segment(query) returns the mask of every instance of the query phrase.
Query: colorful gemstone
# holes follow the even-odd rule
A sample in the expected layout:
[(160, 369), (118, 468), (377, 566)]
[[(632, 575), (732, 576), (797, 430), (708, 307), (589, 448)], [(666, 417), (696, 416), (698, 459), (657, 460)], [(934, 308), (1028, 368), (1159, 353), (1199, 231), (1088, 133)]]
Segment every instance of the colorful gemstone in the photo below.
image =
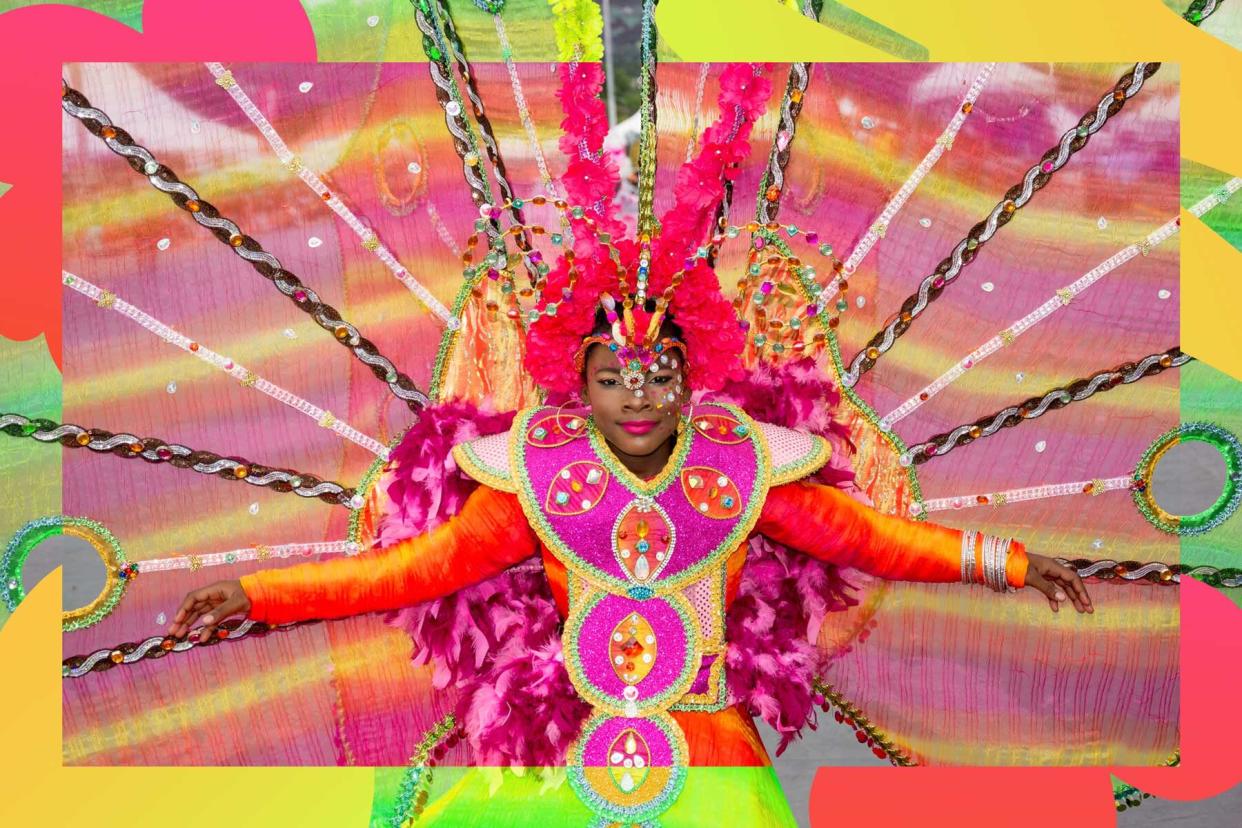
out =
[[(670, 521), (659, 506), (649, 502), (633, 501), (624, 509), (618, 522), (613, 542), (616, 559), (632, 580), (641, 583), (651, 581), (665, 565), (672, 554), (674, 541)], [(637, 538), (633, 546), (640, 554), (632, 556), (628, 542), (629, 538)]]
[[(707, 467), (691, 467), (683, 471), (681, 476), (683, 491), (688, 501), (702, 514), (713, 519), (730, 519), (738, 516), (741, 511), (741, 497), (736, 485), (725, 475), (718, 470)], [(706, 480), (711, 480), (715, 483), (703, 491)]]
[(610, 637), (609, 660), (618, 677), (628, 685), (634, 686), (640, 684), (650, 673), (654, 665), (658, 652), (658, 643), (655, 630), (647, 619), (637, 612), (632, 612), (621, 619), (614, 628)]

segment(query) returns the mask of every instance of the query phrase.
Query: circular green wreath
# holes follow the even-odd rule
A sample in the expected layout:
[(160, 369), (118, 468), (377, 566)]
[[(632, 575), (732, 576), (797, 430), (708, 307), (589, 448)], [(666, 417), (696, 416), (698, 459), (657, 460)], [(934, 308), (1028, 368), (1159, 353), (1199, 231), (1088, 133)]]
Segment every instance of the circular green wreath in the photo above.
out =
[[(1233, 516), (1242, 499), (1242, 445), (1236, 436), (1227, 430), (1210, 422), (1199, 421), (1183, 424), (1161, 435), (1144, 452), (1133, 473), (1133, 498), (1139, 510), (1150, 523), (1163, 531), (1181, 536), (1203, 534), (1214, 529)], [(1226, 462), (1226, 478), (1224, 488), (1215, 502), (1205, 510), (1191, 515), (1174, 515), (1161, 508), (1154, 499), (1151, 483), (1155, 468), (1161, 459), (1172, 447), (1185, 440), (1195, 440), (1207, 443), (1219, 451)]]
[(62, 612), (62, 629), (67, 632), (92, 626), (108, 616), (120, 601), (130, 580), (137, 574), (137, 566), (129, 564), (119, 543), (109, 530), (97, 522), (86, 518), (57, 515), (37, 519), (25, 524), (10, 541), (0, 561), (0, 571), (4, 580), (0, 590), (10, 612), (15, 611), (26, 595), (22, 579), (23, 568), (31, 552), (42, 542), (51, 537), (68, 534), (78, 537), (90, 544), (99, 555), (106, 569), (105, 584), (98, 596), (85, 606)]

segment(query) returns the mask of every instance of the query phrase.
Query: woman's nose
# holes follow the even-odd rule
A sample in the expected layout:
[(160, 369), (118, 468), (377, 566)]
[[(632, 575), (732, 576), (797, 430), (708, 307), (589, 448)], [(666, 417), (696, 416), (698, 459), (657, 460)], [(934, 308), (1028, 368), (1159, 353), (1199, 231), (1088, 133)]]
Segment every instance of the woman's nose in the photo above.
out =
[(638, 389), (638, 393), (642, 393), (642, 396), (638, 396), (637, 393), (631, 393), (623, 404), (623, 408), (632, 411), (643, 411), (651, 408), (652, 404), (648, 395), (642, 389)]

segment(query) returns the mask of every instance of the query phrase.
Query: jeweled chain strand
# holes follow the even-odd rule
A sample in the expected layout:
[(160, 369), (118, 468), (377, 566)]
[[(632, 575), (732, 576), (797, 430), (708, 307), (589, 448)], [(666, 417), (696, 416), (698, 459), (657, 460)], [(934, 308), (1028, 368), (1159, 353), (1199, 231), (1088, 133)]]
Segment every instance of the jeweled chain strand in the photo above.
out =
[(301, 472), (264, 466), (236, 456), (225, 457), (210, 451), (192, 449), (180, 444), (153, 437), (142, 438), (130, 433), (117, 433), (65, 423), (58, 423), (46, 418), (28, 418), (18, 413), (0, 413), (0, 431), (11, 436), (26, 437), (45, 443), (56, 443), (69, 448), (85, 448), (97, 453), (108, 453), (123, 459), (141, 459), (151, 464), (167, 463), (174, 467), (270, 489), (283, 493), (293, 492), (302, 497), (319, 499), (328, 503), (360, 510), (366, 501), (354, 489)]
[(65, 286), (95, 301), (99, 307), (112, 310), (130, 319), (169, 344), (181, 349), (227, 373), (243, 385), (257, 390), (313, 419), (321, 426), (381, 457), (388, 458), (388, 449), (381, 443), (343, 422), (327, 411), (259, 376), (233, 360), (202, 345), (120, 298), (115, 293), (104, 290), (84, 279), (67, 271), (62, 271), (62, 279)]
[[(493, 246), (502, 242), (495, 215), (494, 198), (488, 176), (480, 171), (482, 164), (473, 127), (465, 117), (461, 101), (461, 95), (454, 73), (448, 62), (448, 48), (430, 0), (410, 0), (415, 12), (415, 22), (422, 36), (422, 46), (428, 58), (428, 69), (456, 152), (462, 163), (463, 175), (471, 191), (471, 196), (483, 219), (482, 229)], [(523, 250), (524, 263), (534, 285), (537, 270)]]
[[(778, 123), (770, 151), (766, 170), (760, 180), (757, 197), (756, 220), (759, 224), (765, 225), (776, 220), (785, 187), (785, 172), (792, 153), (791, 146), (796, 134), (796, 128), (806, 90), (814, 67), (809, 62), (798, 62), (791, 65), (785, 89), (778, 112)], [(801, 4), (801, 14), (813, 20), (818, 20), (818, 14), (810, 1)], [(727, 209), (722, 215), (727, 217)]]
[(705, 93), (706, 83), (711, 67), (711, 63), (704, 63), (700, 68), (700, 72), (696, 84), (691, 126), (684, 162), (689, 163), (693, 158), (696, 150), (699, 136), (699, 127), (702, 114), (701, 110)]
[[(489, 119), (486, 113), (473, 70), (465, 54), (465, 47), (457, 33), (451, 10), (445, 0), (431, 0), (432, 17), (442, 29), (443, 39), (464, 83), (466, 93), (488, 157), (492, 166), (492, 173), (504, 201), (510, 205), (509, 210), (516, 224), (525, 225), (523, 214), (507, 176), (506, 166)], [(515, 238), (524, 260), (533, 285), (537, 279), (536, 272), (526, 256), (532, 249), (531, 237), (524, 233)]]
[(326, 542), (293, 543), (268, 545), (260, 544), (228, 551), (195, 555), (181, 555), (133, 562), (139, 574), (144, 575), (154, 572), (186, 569), (195, 570), (204, 567), (227, 565), (244, 562), (335, 554), (351, 556), (358, 554), (360, 550), (359, 543), (352, 541), (332, 541)]
[(916, 515), (926, 512), (960, 509), (988, 505), (1001, 505), (1064, 496), (1088, 494), (1098, 495), (1108, 491), (1130, 491), (1133, 477), (1126, 475), (1115, 477), (1017, 488), (993, 492), (928, 499), (921, 504), (912, 503), (910, 508), (911, 514)]
[(899, 313), (854, 356), (842, 376), (843, 384), (852, 388), (863, 374), (871, 369), (876, 363), (912, 325), (914, 320), (954, 282), (964, 267), (972, 262), (986, 243), (1030, 201), (1036, 191), (1046, 185), (1111, 117), (1121, 111), (1125, 103), (1144, 88), (1146, 80), (1158, 71), (1160, 63), (1138, 63), (1116, 83), (1112, 91), (1101, 98), (1095, 109), (1085, 114), (1076, 127), (1065, 132), (1057, 145), (1045, 152), (1040, 161), (1028, 169), (1021, 183), (1010, 188), (984, 221), (978, 222), (929, 276), (924, 278), (917, 292), (903, 301)]
[(299, 308), (370, 368), (371, 373), (386, 384), (393, 395), (404, 401), (412, 412), (417, 413), (429, 403), (426, 395), (403, 373), (333, 307), (322, 302), (316, 292), (283, 267), (276, 257), (262, 248), (258, 241), (245, 234), (235, 222), (222, 216), (214, 206), (202, 198), (193, 188), (181, 181), (171, 169), (156, 159), (150, 151), (135, 143), (126, 131), (114, 125), (106, 113), (92, 106), (86, 97), (62, 80), (62, 108), (145, 178), (156, 189), (166, 194), (176, 204), (273, 284)]
[(952, 149), (954, 141), (995, 69), (996, 62), (984, 64), (950, 122), (919, 164), (888, 203), (846, 259), (840, 276), (835, 276), (821, 294), (821, 303), (828, 302), (837, 292), (837, 283), (842, 276), (846, 278), (853, 274), (862, 261), (885, 234), (889, 225), (940, 159), (944, 153)]
[(1126, 363), (1115, 368), (1097, 372), (1088, 378), (1076, 380), (1068, 385), (1053, 389), (1018, 405), (1009, 407), (969, 424), (959, 426), (951, 431), (937, 435), (923, 442), (911, 445), (899, 458), (900, 465), (918, 464), (937, 457), (941, 457), (957, 447), (991, 435), (1005, 427), (1012, 427), (1041, 416), (1050, 409), (1058, 409), (1075, 402), (1085, 400), (1098, 392), (1110, 390), (1118, 385), (1129, 384), (1172, 368), (1180, 367), (1193, 358), (1174, 347), (1165, 352), (1149, 355), (1134, 363)]
[[(1044, 303), (1027, 315), (1012, 323), (978, 347), (931, 383), (879, 420), (880, 430), (886, 430), (928, 401), (986, 358), (1012, 342), (1015, 338), (1068, 305), (1071, 301), (1108, 274), (1138, 256), (1146, 256), (1157, 246), (1178, 233), (1180, 229), (1180, 219), (1174, 218), (1138, 242), (1124, 248), (1072, 283), (1060, 289)], [(1226, 202), (1233, 193), (1242, 188), (1242, 178), (1235, 178), (1193, 206), (1187, 211), (1200, 218), (1216, 206)]]
[(541, 179), (548, 194), (554, 198), (563, 198), (550, 172), (529, 108), (513, 56), (512, 46), (508, 39), (506, 30), (501, 16), (498, 12), (492, 16), (501, 48), (501, 54), (509, 76), (511, 87), (521, 122), (536, 162)]
[(438, 317), (448, 327), (455, 328), (459, 323), (449, 310), (422, 285), (379, 239), (373, 230), (360, 220), (339, 195), (328, 187), (319, 175), (290, 150), (275, 128), (247, 94), (230, 71), (218, 62), (206, 62), (206, 66), (220, 87), (224, 89), (263, 136), (282, 164), (300, 179), (340, 218), (350, 227), (361, 241), (364, 248), (373, 253), (418, 300), (422, 305)]
[[(1161, 243), (1176, 235), (1180, 228), (1180, 218), (1172, 218), (1140, 241), (1115, 253), (1072, 283), (1060, 289), (1042, 305), (1010, 325), (974, 350), (920, 391), (879, 420), (880, 431), (886, 431), (903, 418), (908, 416), (975, 366), (1053, 314), (1065, 307), (1096, 282), (1137, 256), (1145, 256)], [(1242, 187), (1242, 178), (1236, 178), (1229, 181), (1190, 209), (1190, 214), (1200, 218), (1224, 203)]]
[(197, 629), (182, 639), (175, 639), (169, 636), (153, 636), (139, 642), (127, 642), (112, 648), (97, 650), (89, 654), (69, 657), (62, 662), (62, 678), (80, 678), (93, 672), (99, 672), (123, 665), (127, 666), (146, 660), (151, 660), (165, 657), (172, 653), (182, 653), (196, 648), (217, 646), (227, 641), (246, 637), (267, 635), (275, 631), (285, 631), (318, 621), (306, 621), (275, 627), (259, 621), (227, 619), (220, 626), (217, 635), (204, 642), (198, 640)]
[(1198, 27), (1222, 5), (1223, 0), (1194, 0), (1183, 15), (1184, 19)]
[(640, 42), (640, 87), (641, 93), (640, 114), (641, 130), (639, 140), (639, 190), (638, 227), (640, 235), (655, 233), (655, 221), (653, 210), (656, 155), (657, 151), (656, 95), (657, 41), (654, 19), (654, 10), (657, 0), (643, 0)]

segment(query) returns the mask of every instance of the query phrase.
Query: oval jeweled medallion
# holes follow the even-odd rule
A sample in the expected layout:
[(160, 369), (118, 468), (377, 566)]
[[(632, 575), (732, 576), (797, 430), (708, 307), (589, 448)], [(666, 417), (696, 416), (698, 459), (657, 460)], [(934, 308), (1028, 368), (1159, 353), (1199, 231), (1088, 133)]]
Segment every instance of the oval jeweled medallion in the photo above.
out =
[(682, 470), (680, 478), (683, 492), (695, 511), (706, 517), (723, 520), (737, 517), (742, 511), (742, 499), (738, 488), (727, 475), (716, 469), (705, 466), (696, 466)]
[(701, 652), (695, 610), (683, 596), (677, 594), (640, 600), (618, 595), (599, 592), (584, 597), (581, 604), (573, 607), (564, 630), (564, 659), (572, 684), (582, 697), (596, 707), (613, 715), (638, 716), (667, 707), (686, 693), (694, 682), (700, 666)]
[(684, 734), (668, 714), (659, 713), (643, 718), (614, 717), (596, 714), (585, 723), (580, 736), (571, 747), (567, 760), (568, 779), (576, 794), (596, 814), (609, 820), (631, 824), (651, 820), (672, 805), (684, 784), (689, 754)]
[(624, 793), (630, 793), (642, 787), (650, 770), (651, 751), (646, 741), (638, 731), (630, 727), (617, 736), (608, 752), (608, 770), (618, 788)]
[(697, 434), (719, 444), (732, 445), (739, 444), (751, 438), (749, 426), (729, 414), (717, 413), (705, 413), (692, 417), (693, 428)]
[(651, 671), (657, 656), (657, 638), (651, 624), (637, 610), (618, 623), (611, 636), (610, 655), (614, 671), (627, 685), (638, 685)]
[(564, 445), (586, 434), (586, 421), (581, 415), (559, 411), (556, 411), (534, 419), (526, 428), (525, 439), (529, 445), (540, 448), (552, 448)]
[(675, 533), (672, 522), (662, 507), (649, 498), (638, 498), (622, 509), (616, 520), (613, 531), (613, 550), (617, 561), (632, 583), (639, 586), (646, 586), (654, 582), (671, 559), (675, 549)]
[(593, 461), (574, 461), (565, 466), (554, 476), (547, 492), (544, 507), (549, 514), (567, 516), (584, 514), (599, 503), (605, 493), (609, 483), (609, 472), (600, 464)]

